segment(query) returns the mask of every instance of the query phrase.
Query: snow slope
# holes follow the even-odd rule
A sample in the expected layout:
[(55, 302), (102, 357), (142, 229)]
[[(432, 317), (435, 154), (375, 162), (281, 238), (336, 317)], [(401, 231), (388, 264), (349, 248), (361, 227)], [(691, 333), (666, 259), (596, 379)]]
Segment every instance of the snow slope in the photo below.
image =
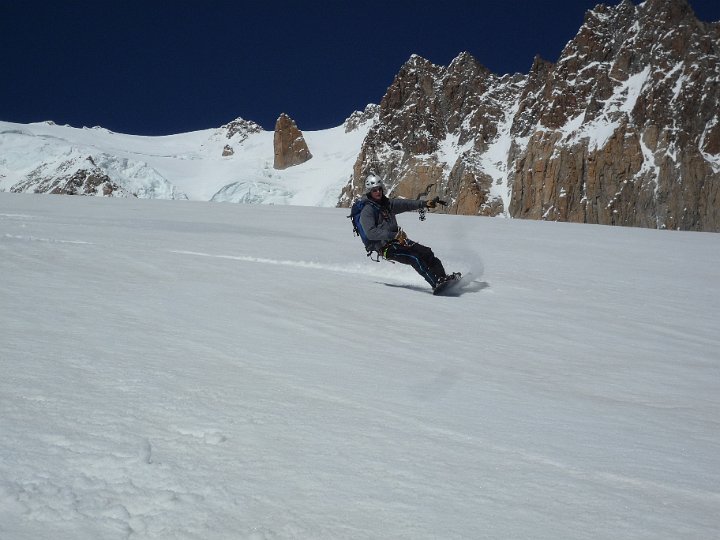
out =
[(422, 279), (404, 266), (369, 262), (342, 209), (27, 195), (0, 193), (0, 512), (0, 538), (9, 540), (186, 539), (508, 539), (717, 538), (720, 531), (720, 292), (718, 235), (430, 214), (423, 224), (412, 213), (399, 218), (411, 237), (433, 247), (449, 269), (474, 273), (475, 280), (462, 297), (433, 297)]
[[(308, 162), (285, 170), (274, 170), (273, 132), (237, 133), (228, 139), (228, 129), (222, 128), (158, 137), (137, 136), (115, 133), (99, 127), (81, 129), (45, 122), (30, 124), (0, 122), (0, 191), (9, 191), (12, 186), (29, 178), (58, 177), (78, 169), (92, 166), (100, 168), (117, 184), (142, 198), (209, 200), (255, 203), (324, 206), (336, 206), (340, 192), (352, 175), (352, 167), (372, 121), (368, 120), (349, 133), (341, 126), (325, 130), (304, 132), (304, 137), (314, 157)], [(232, 155), (222, 155), (226, 145), (232, 149)]]

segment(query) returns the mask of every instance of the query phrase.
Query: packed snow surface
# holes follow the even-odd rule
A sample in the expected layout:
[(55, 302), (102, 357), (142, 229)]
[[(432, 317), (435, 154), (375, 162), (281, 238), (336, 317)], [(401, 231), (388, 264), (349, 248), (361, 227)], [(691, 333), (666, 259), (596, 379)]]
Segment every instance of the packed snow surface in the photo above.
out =
[(423, 280), (406, 266), (368, 260), (342, 209), (175, 201), (0, 194), (0, 527), (2, 540), (199, 539), (641, 539), (717, 539), (720, 528), (720, 241), (717, 235), (430, 214), (424, 223), (412, 212), (399, 217), (412, 239), (430, 245), (449, 269), (471, 274), (461, 297), (434, 297)]

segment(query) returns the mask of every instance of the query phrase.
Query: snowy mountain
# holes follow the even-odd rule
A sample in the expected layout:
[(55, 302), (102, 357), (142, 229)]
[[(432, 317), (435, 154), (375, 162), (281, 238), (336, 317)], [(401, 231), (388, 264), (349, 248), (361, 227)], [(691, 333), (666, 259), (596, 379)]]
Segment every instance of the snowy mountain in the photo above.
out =
[(402, 66), (379, 104), (352, 114), (341, 127), (306, 133), (283, 113), (273, 133), (264, 132), (251, 121), (239, 119), (217, 129), (157, 138), (115, 134), (101, 128), (82, 130), (46, 124), (20, 125), (0, 122), (0, 191), (62, 193), (322, 206), (348, 206), (361, 193), (364, 179), (370, 171), (382, 175), (393, 195), (409, 198), (438, 195), (450, 202), (447, 211), (454, 214), (496, 216), (697, 231), (720, 231), (720, 22), (699, 22), (686, 0), (647, 0), (637, 5), (625, 0), (614, 6), (599, 5), (587, 13), (583, 24), (554, 64), (536, 57), (528, 74), (496, 75), (467, 53), (461, 53), (446, 68), (414, 55)]
[[(474, 282), (461, 297), (434, 297), (421, 277), (402, 265), (371, 262), (350, 230), (345, 209), (0, 193), (0, 537), (4, 540), (192, 539), (215, 540), (353, 539), (657, 539), (716, 538), (720, 529), (720, 333), (720, 252), (718, 235), (431, 214), (421, 223), (413, 213), (399, 216), (410, 237), (432, 246), (448, 268), (473, 274)], [(142, 150), (127, 157), (162, 167), (163, 141), (153, 141), (153, 157), (145, 153), (149, 141), (88, 129), (87, 136)], [(185, 164), (198, 167), (197, 145), (212, 155), (226, 143), (206, 132), (165, 140), (173, 151), (186, 144)], [(226, 179), (213, 184), (180, 186), (190, 195), (210, 193)], [(77, 133), (35, 125), (46, 133)], [(37, 133), (49, 145), (62, 143)]]
[[(100, 127), (79, 129), (47, 122), (28, 125), (0, 122), (0, 191), (92, 194), (149, 198), (322, 206), (335, 206), (340, 191), (352, 173), (352, 167), (373, 118), (366, 118), (364, 122), (354, 122), (352, 130), (344, 126), (303, 134), (313, 152), (313, 160), (285, 170), (278, 170), (273, 167), (274, 152), (273, 133), (264, 131), (254, 123), (238, 119), (220, 128), (162, 137), (145, 137), (114, 133)], [(105, 192), (90, 186), (72, 191), (74, 178), (84, 179), (93, 174), (104, 181)]]

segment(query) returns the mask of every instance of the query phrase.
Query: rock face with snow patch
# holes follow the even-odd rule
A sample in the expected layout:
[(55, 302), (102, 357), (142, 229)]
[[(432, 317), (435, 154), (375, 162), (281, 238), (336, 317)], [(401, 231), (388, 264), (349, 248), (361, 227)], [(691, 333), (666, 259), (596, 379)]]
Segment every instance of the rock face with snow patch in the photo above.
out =
[(379, 106), (376, 104), (368, 104), (364, 111), (356, 111), (347, 118), (343, 124), (346, 134), (357, 130), (362, 126), (376, 121), (379, 113)]
[(512, 125), (515, 137), (529, 137), (528, 144), (515, 161), (509, 175), (512, 188), (511, 216), (689, 230), (720, 230), (720, 154), (711, 141), (717, 138), (720, 94), (720, 27), (699, 22), (685, 0), (650, 0), (637, 7), (627, 0), (615, 7), (600, 6), (587, 14), (578, 35), (566, 46), (557, 64), (543, 74), (537, 91), (521, 97), (519, 111), (527, 114)]
[(274, 134), (274, 169), (281, 170), (306, 162), (313, 157), (309, 150), (302, 133), (298, 128), (295, 122), (290, 117), (283, 113), (276, 122)]
[(493, 179), (483, 168), (481, 158), (506, 116), (506, 111), (523, 80), (521, 76), (498, 77), (490, 72), (467, 53), (463, 53), (445, 69), (415, 55), (402, 67), (380, 104), (379, 120), (369, 132), (354, 168), (354, 181), (344, 189), (341, 201), (348, 202), (362, 189), (362, 180), (371, 170), (385, 178), (393, 195), (414, 198), (421, 194), (431, 197), (438, 194), (451, 199), (450, 211), (461, 213), (478, 213), (495, 215), (504, 211), (503, 199), (491, 190)]
[(263, 130), (261, 126), (254, 122), (246, 120), (242, 118), (238, 118), (222, 126), (221, 129), (225, 130), (225, 135), (227, 139), (235, 139), (235, 142), (239, 144), (245, 141), (250, 135), (262, 132)]
[(380, 104), (379, 120), (365, 139), (351, 179), (340, 197), (340, 206), (347, 205), (362, 189), (362, 180), (371, 170), (383, 176), (394, 195), (412, 198), (423, 192), (450, 200), (450, 212), (580, 222), (720, 232), (720, 24), (700, 23), (685, 0), (649, 0), (637, 6), (626, 0), (613, 8), (602, 5), (587, 13), (579, 33), (567, 45), (555, 65), (536, 57), (528, 75), (496, 76), (464, 52), (445, 69), (415, 55), (402, 67)]
[(223, 146), (222, 157), (228, 157), (235, 154), (235, 147), (243, 144), (247, 139), (251, 135), (259, 133), (263, 131), (262, 127), (256, 123), (242, 118), (238, 118), (221, 127), (220, 131), (224, 132), (226, 139), (231, 141)]
[(27, 192), (72, 195), (111, 196), (130, 197), (134, 195), (121, 187), (110, 179), (108, 175), (99, 168), (95, 167), (90, 169), (80, 169), (64, 176), (52, 176), (38, 181), (32, 177), (13, 186), (10, 191), (17, 193)]
[[(187, 199), (186, 195), (180, 192), (157, 171), (142, 160), (138, 152), (123, 152), (117, 150), (129, 138), (100, 128), (78, 130), (69, 126), (61, 127), (45, 122), (25, 128), (18, 124), (3, 124), (0, 128), (0, 191), (8, 191), (16, 193), (43, 193), (150, 198)], [(97, 146), (96, 141), (104, 141), (103, 145)], [(113, 141), (113, 145), (107, 145), (108, 141)]]

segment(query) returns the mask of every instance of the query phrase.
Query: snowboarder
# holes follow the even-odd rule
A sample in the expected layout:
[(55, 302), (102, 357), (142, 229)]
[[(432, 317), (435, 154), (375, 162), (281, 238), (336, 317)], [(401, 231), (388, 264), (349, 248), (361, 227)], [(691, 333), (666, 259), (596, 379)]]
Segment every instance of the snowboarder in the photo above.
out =
[(435, 291), (448, 281), (460, 278), (459, 274), (447, 275), (442, 263), (434, 254), (430, 248), (409, 239), (404, 231), (399, 226), (395, 216), (399, 213), (427, 208), (435, 208), (439, 199), (423, 200), (416, 200), (389, 198), (385, 195), (385, 188), (380, 177), (370, 173), (365, 182), (365, 203), (359, 215), (358, 224), (368, 251), (375, 251), (388, 260), (410, 265), (426, 280)]

